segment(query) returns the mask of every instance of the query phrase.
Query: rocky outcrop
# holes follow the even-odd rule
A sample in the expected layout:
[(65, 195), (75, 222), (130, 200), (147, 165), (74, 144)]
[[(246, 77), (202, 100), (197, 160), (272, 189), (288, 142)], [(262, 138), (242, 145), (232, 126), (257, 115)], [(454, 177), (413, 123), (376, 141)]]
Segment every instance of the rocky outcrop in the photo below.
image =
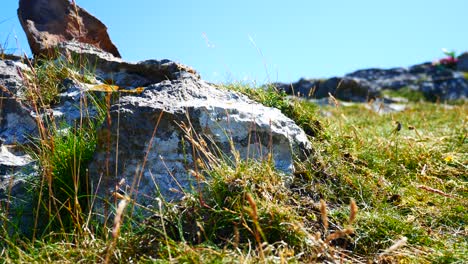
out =
[[(100, 142), (94, 159), (88, 170), (93, 173), (94, 186), (100, 186), (99, 192), (100, 196), (110, 199), (117, 183), (123, 178), (128, 183), (138, 183), (135, 187), (138, 202), (146, 205), (154, 203), (155, 199), (161, 195), (166, 199), (181, 199), (183, 191), (191, 191), (196, 177), (189, 172), (196, 169), (198, 159), (205, 160), (207, 154), (198, 149), (197, 144), (206, 145), (213, 155), (229, 159), (233, 157), (233, 153), (238, 152), (242, 159), (264, 159), (271, 155), (277, 169), (290, 173), (293, 169), (293, 161), (295, 157), (304, 157), (310, 152), (312, 147), (305, 133), (291, 120), (283, 115), (279, 110), (263, 106), (238, 93), (219, 89), (205, 82), (190, 68), (167, 60), (161, 61), (152, 60), (134, 64), (120, 61), (104, 53), (92, 55), (87, 52), (83, 56), (98, 56), (98, 78), (117, 77), (113, 82), (126, 87), (145, 86), (142, 93), (121, 94), (120, 99), (112, 104), (110, 111), (111, 126), (104, 125), (100, 130)], [(187, 137), (188, 130), (195, 134), (198, 142), (191, 142)], [(84, 49), (77, 49), (73, 52), (80, 52)]]
[[(111, 128), (103, 127), (100, 132), (109, 136), (101, 136), (101, 144), (88, 171), (95, 171), (96, 185), (99, 179), (103, 190), (99, 193), (108, 195), (115, 190), (115, 185), (123, 178), (129, 183), (137, 182), (138, 202), (146, 205), (153, 204), (159, 193), (166, 199), (179, 199), (183, 192), (192, 190), (196, 175), (192, 175), (188, 172), (196, 168), (198, 159), (204, 160), (208, 154), (226, 158), (233, 158), (233, 152), (239, 152), (242, 159), (266, 159), (270, 153), (277, 168), (286, 172), (292, 172), (294, 156), (303, 157), (312, 149), (305, 133), (292, 121), (284, 116), (279, 110), (262, 106), (237, 93), (218, 89), (195, 77), (191, 76), (184, 78), (149, 85), (141, 95), (130, 95), (121, 97), (119, 102), (113, 105), (111, 109), (112, 124)], [(192, 142), (186, 137), (189, 130), (198, 142)], [(204, 146), (213, 153), (205, 153), (197, 145)], [(110, 139), (110, 154), (108, 146), (106, 139)], [(117, 171), (110, 169), (118, 165)]]
[[(61, 95), (48, 107), (37, 109), (23, 94), (28, 83), (35, 80), (34, 74), (27, 80), (24, 73), (32, 69), (18, 61), (0, 59), (0, 92), (2, 96), (0, 114), (0, 213), (9, 219), (10, 230), (20, 230), (22, 234), (30, 235), (34, 225), (33, 214), (35, 201), (34, 186), (41, 174), (36, 161), (18, 151), (18, 147), (30, 143), (32, 138), (39, 138), (37, 121), (45, 120), (51, 127), (54, 121), (59, 133), (76, 128), (83, 123), (83, 118), (94, 118), (98, 113), (98, 107), (86, 102), (91, 92), (94, 99), (105, 101), (110, 108), (105, 122), (98, 130), (99, 136), (97, 149), (88, 169), (92, 194), (98, 195), (94, 208), (97, 212), (105, 212), (106, 204), (98, 201), (113, 201), (112, 196), (122, 179), (133, 186), (132, 190), (119, 190), (131, 194), (140, 205), (151, 206), (161, 197), (168, 200), (181, 199), (184, 192), (192, 192), (197, 178), (203, 177), (203, 171), (222, 159), (232, 163), (239, 159), (267, 159), (275, 164), (277, 169), (285, 172), (285, 182), (293, 169), (293, 163), (296, 158), (304, 159), (311, 153), (312, 147), (304, 131), (277, 109), (269, 108), (257, 103), (238, 93), (217, 88), (201, 80), (199, 75), (191, 68), (168, 60), (151, 60), (135, 63), (125, 62), (119, 58), (120, 54), (110, 40), (103, 24), (84, 10), (71, 4), (68, 0), (20, 0), (18, 14), (34, 55), (54, 57), (58, 66), (62, 62), (76, 63), (77, 68), (84, 67), (94, 74), (94, 79), (79, 78), (87, 70), (81, 69), (66, 69), (69, 76), (62, 80), (57, 80)], [(38, 226), (46, 224), (40, 216)]]
[[(291, 84), (274, 84), (280, 89), (289, 94), (318, 99), (326, 97), (330, 94), (339, 99), (346, 101), (350, 101), (361, 102), (380, 97), (382, 90), (398, 90), (404, 88), (421, 92), (428, 100), (454, 100), (468, 98), (468, 81), (461, 72), (455, 71), (442, 65), (434, 65), (430, 63), (425, 63), (406, 68), (380, 69), (368, 69), (360, 70), (346, 75), (340, 78), (335, 77), (323, 80), (308, 79), (302, 79), (295, 83)], [(459, 60), (459, 70), (463, 65), (463, 60)]]
[[(238, 93), (217, 88), (203, 81), (192, 68), (167, 60), (150, 60), (137, 63), (126, 62), (90, 45), (76, 42), (62, 42), (58, 49), (66, 60), (73, 58), (94, 70), (95, 78), (94, 83), (84, 83), (72, 78), (57, 81), (61, 83), (62, 90), (58, 102), (48, 109), (36, 114), (23, 104), (19, 96), (23, 83), (17, 62), (2, 61), (0, 71), (5, 73), (4, 81), (9, 99), (3, 101), (2, 118), (0, 125), (0, 136), (6, 144), (26, 144), (32, 135), (37, 135), (36, 118), (52, 118), (59, 124), (75, 127), (85, 111), (92, 118), (98, 111), (89, 104), (86, 109), (79, 109), (83, 98), (89, 93), (99, 96), (105, 94), (112, 93), (110, 104), (109, 118), (99, 130), (99, 143), (94, 158), (88, 168), (93, 190), (100, 198), (110, 200), (116, 185), (123, 177), (130, 186), (134, 182), (134, 194), (138, 203), (150, 206), (159, 196), (169, 200), (182, 198), (185, 191), (193, 191), (197, 176), (191, 171), (203, 171), (199, 161), (214, 161), (213, 156), (232, 161), (238, 153), (240, 159), (271, 159), (277, 169), (285, 172), (285, 181), (291, 175), (294, 158), (306, 158), (313, 148), (304, 131), (278, 110), (261, 105)], [(13, 178), (15, 197), (21, 197), (30, 183), (18, 172), (30, 167), (29, 163), (5, 174), (0, 197), (7, 197), (8, 182)], [(95, 209), (101, 213), (104, 205), (96, 201)], [(9, 212), (14, 212), (18, 207), (13, 203), (9, 203)], [(29, 177), (38, 177), (37, 167), (34, 173), (25, 173)]]
[(106, 26), (96, 18), (80, 7), (73, 4), (68, 0), (19, 0), (18, 17), (25, 32), (33, 54), (36, 56), (45, 56), (50, 57), (55, 55), (56, 50), (56, 46), (62, 42), (75, 40), (83, 43), (87, 43), (112, 54), (116, 57), (120, 57), (120, 53), (109, 37)]

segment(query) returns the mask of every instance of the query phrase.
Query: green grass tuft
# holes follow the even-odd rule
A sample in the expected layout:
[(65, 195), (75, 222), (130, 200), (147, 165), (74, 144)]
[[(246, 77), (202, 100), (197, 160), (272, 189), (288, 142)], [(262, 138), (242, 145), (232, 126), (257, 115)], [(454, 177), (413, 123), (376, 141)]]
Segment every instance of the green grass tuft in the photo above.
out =
[(269, 85), (265, 87), (257, 88), (243, 84), (232, 84), (221, 86), (222, 88), (239, 92), (247, 96), (251, 99), (260, 103), (268, 107), (278, 108), (283, 114), (296, 122), (309, 136), (316, 137), (320, 137), (323, 130), (320, 123), (316, 117), (318, 108), (315, 104), (296, 98), (289, 98), (286, 93), (282, 91), (278, 91), (274, 86)]
[(84, 83), (91, 83), (95, 82), (95, 78), (93, 74), (93, 70), (85, 62), (78, 64), (74, 63), (79, 59), (67, 59), (63, 57), (59, 57), (55, 60), (38, 59), (34, 63), (32, 72), (25, 72), (24, 79), (26, 81), (26, 85), (23, 90), (23, 96), (26, 101), (35, 102), (41, 107), (48, 107), (57, 104), (59, 101), (59, 96), (66, 88), (62, 82), (66, 79), (75, 80)]
[(422, 92), (415, 90), (412, 89), (408, 87), (404, 87), (398, 90), (383, 90), (382, 93), (385, 96), (395, 98), (404, 98), (411, 102), (415, 102), (424, 101), (426, 100), (426, 98)]

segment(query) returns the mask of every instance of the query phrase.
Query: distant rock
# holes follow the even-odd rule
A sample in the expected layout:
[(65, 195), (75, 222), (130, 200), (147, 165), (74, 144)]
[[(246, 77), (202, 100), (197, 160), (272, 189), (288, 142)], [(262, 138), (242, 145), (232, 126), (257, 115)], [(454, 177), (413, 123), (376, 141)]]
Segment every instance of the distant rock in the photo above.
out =
[(287, 83), (274, 83), (273, 86), (286, 93), (291, 95), (303, 97), (309, 97), (311, 92), (312, 94), (319, 80), (302, 78), (297, 82), (289, 84)]
[(272, 84), (288, 94), (309, 98), (319, 99), (329, 97), (330, 94), (338, 99), (346, 101), (365, 102), (373, 98), (378, 94), (366, 81), (357, 79), (350, 77), (335, 77), (328, 79), (300, 79), (297, 83), (287, 84), (278, 83)]
[(363, 80), (370, 84), (371, 88), (376, 91), (381, 91), (385, 89), (394, 90), (405, 88), (412, 90), (421, 92), (428, 100), (454, 100), (468, 98), (468, 82), (461, 73), (440, 65), (434, 65), (431, 63), (423, 63), (406, 68), (382, 69), (374, 69), (362, 70), (346, 75), (348, 77), (352, 77), (359, 81)]
[[(305, 79), (300, 79), (297, 83), (287, 84), (279, 83), (275, 84), (279, 89), (284, 91), (289, 94), (318, 99), (326, 97), (330, 94), (339, 99), (346, 101), (362, 102), (380, 97), (382, 90), (398, 90), (404, 88), (421, 92), (428, 100), (449, 100), (466, 99), (468, 96), (468, 81), (462, 73), (446, 67), (442, 65), (434, 65), (430, 63), (424, 63), (407, 68), (377, 69), (378, 68), (359, 70), (341, 77), (335, 77), (323, 80)], [(459, 68), (464, 66), (463, 55), (459, 61)]]
[(374, 97), (375, 93), (372, 89), (368, 84), (364, 82), (360, 82), (356, 79), (347, 77), (342, 78), (334, 77), (320, 82), (313, 96), (317, 98), (321, 98), (328, 97), (330, 94), (339, 99), (346, 101), (364, 102)]
[(347, 77), (356, 78), (357, 81), (365, 80), (371, 86), (373, 90), (378, 91), (385, 89), (397, 90), (404, 87), (408, 86), (418, 80), (418, 77), (411, 73), (405, 68), (381, 69), (374, 68), (370, 69), (359, 70), (349, 74), (345, 75)]
[(468, 52), (466, 52), (458, 56), (457, 69), (459, 71), (468, 72)]
[(74, 5), (68, 0), (19, 0), (18, 17), (28, 39), (32, 52), (35, 56), (43, 56), (50, 57), (55, 55), (56, 46), (62, 42), (75, 40), (83, 43), (87, 43), (112, 54), (116, 57), (120, 57), (120, 53), (109, 37), (106, 26), (96, 18), (80, 7)]

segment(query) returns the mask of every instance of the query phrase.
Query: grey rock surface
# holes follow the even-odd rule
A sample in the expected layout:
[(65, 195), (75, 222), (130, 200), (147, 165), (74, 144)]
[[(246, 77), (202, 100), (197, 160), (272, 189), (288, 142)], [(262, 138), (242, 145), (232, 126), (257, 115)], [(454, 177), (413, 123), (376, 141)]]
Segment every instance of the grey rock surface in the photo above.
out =
[(2, 101), (2, 107), (0, 110), (0, 141), (6, 144), (24, 144), (28, 143), (31, 138), (37, 135), (37, 127), (36, 122), (29, 109), (15, 99), (11, 97), (5, 96)]
[(148, 60), (136, 63), (126, 62), (121, 59), (88, 44), (76, 42), (63, 42), (58, 47), (59, 51), (67, 57), (71, 57), (78, 60), (91, 69), (95, 71), (94, 73), (101, 81), (114, 84), (124, 88), (132, 88), (143, 87), (166, 80), (171, 80), (176, 79), (185, 75), (194, 75), (199, 77), (195, 70), (187, 66), (168, 60)]
[(31, 237), (34, 225), (34, 216), (33, 211), (35, 210), (34, 206), (35, 196), (33, 190), (34, 181), (38, 179), (38, 169), (33, 159), (28, 155), (15, 150), (15, 146), (6, 146), (4, 145), (0, 147), (0, 209), (5, 215), (8, 220), (5, 224), (4, 219), (0, 219), (0, 225), (5, 226), (10, 234), (20, 234)]
[[(167, 200), (180, 199), (183, 191), (190, 191), (195, 179), (188, 171), (196, 169), (197, 158), (206, 159), (205, 154), (186, 138), (187, 132), (180, 127), (183, 123), (205, 143), (213, 154), (231, 157), (234, 150), (239, 152), (242, 159), (265, 159), (271, 152), (276, 168), (286, 172), (291, 172), (295, 155), (303, 158), (313, 149), (305, 133), (291, 120), (283, 115), (279, 110), (262, 106), (237, 93), (218, 89), (193, 76), (180, 79), (165, 81), (148, 86), (142, 94), (124, 96), (111, 107), (112, 124), (110, 128), (104, 126), (101, 130), (101, 141), (93, 162), (89, 165), (89, 171), (94, 172), (94, 187), (100, 182), (99, 193), (108, 196), (114, 190), (117, 183), (124, 178), (129, 185), (138, 181), (136, 198), (138, 202), (146, 205), (155, 203), (155, 198), (159, 197), (158, 192)], [(155, 125), (157, 129), (153, 137)], [(141, 172), (142, 178), (137, 177)]]
[(37, 130), (36, 122), (34, 118), (31, 114), (31, 110), (22, 103), (19, 98), (23, 86), (22, 71), (28, 68), (26, 65), (18, 61), (8, 60), (0, 60), (0, 142), (7, 144), (16, 144), (14, 143), (25, 144), (29, 139), (29, 137), (36, 134)]
[[(0, 85), (7, 88), (12, 94), (16, 94), (20, 90), (23, 85), (22, 79), (20, 71), (23, 69), (27, 68), (27, 66), (21, 62), (7, 59), (5, 60), (0, 59)], [(5, 92), (1, 88), (0, 92)]]

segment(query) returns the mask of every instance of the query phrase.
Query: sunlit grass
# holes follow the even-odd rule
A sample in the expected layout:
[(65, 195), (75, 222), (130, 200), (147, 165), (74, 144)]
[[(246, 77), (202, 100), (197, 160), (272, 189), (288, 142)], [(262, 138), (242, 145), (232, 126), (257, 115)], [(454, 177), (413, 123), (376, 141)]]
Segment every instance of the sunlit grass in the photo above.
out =
[[(402, 112), (381, 115), (367, 109), (364, 105), (319, 107), (312, 103), (288, 97), (272, 88), (258, 89), (237, 83), (220, 88), (235, 90), (267, 106), (278, 108), (305, 130), (313, 144), (314, 154), (306, 161), (297, 161), (295, 174), (289, 175), (276, 171), (271, 160), (256, 161), (240, 159), (234, 152), (234, 158), (228, 161), (219, 156), (193, 173), (203, 181), (203, 190), (188, 190), (182, 201), (169, 203), (161, 199), (145, 222), (136, 222), (121, 209), (117, 234), (97, 223), (84, 228), (82, 221), (71, 222), (76, 228), (56, 229), (53, 233), (40, 237), (33, 243), (27, 239), (12, 237), (0, 232), (4, 242), (0, 251), (0, 258), (8, 263), (25, 262), (95, 263), (108, 261), (114, 263), (145, 262), (158, 263), (298, 263), (329, 262), (367, 263), (371, 262), (390, 263), (400, 262), (415, 263), (462, 263), (468, 260), (467, 221), (468, 107), (466, 103), (450, 106), (420, 102), (412, 103)], [(44, 162), (52, 167), (51, 174), (68, 177), (72, 162), (78, 155), (84, 163), (92, 152), (95, 126), (88, 126), (86, 131), (75, 130), (63, 137), (51, 137), (57, 145), (52, 153), (47, 152), (51, 148), (38, 148)], [(69, 186), (55, 186), (61, 190), (70, 190), (73, 198), (75, 185)], [(75, 210), (80, 212), (80, 220), (88, 218), (88, 210)], [(285, 177), (293, 178), (292, 182), (285, 183)], [(200, 154), (209, 150), (199, 149)], [(79, 174), (81, 170), (71, 170)]]

